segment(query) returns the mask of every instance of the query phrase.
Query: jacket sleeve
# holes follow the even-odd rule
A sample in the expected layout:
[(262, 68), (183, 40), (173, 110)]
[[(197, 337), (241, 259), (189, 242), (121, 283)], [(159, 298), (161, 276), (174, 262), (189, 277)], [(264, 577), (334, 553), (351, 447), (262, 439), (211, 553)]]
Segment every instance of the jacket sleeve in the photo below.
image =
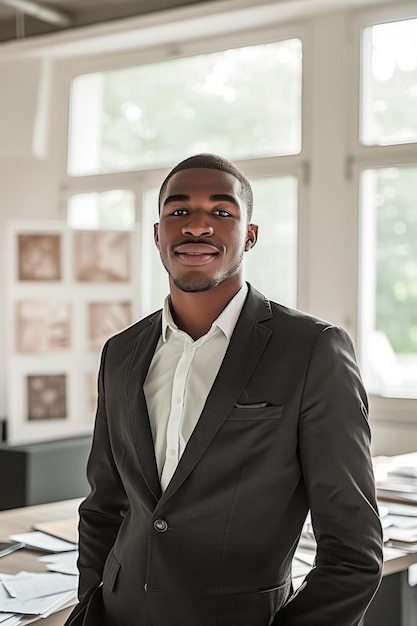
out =
[(87, 476), (90, 486), (90, 493), (80, 506), (79, 511), (79, 549), (78, 568), (80, 573), (78, 594), (80, 602), (86, 602), (101, 582), (104, 565), (108, 554), (114, 544), (118, 530), (123, 519), (122, 515), (127, 507), (127, 497), (114, 461), (110, 443), (106, 410), (106, 398), (104, 384), (104, 375), (105, 363), (108, 341), (103, 348), (98, 378), (98, 403), (92, 445), (87, 466)]
[(301, 403), (299, 429), (299, 452), (303, 475), (308, 495), (313, 528), (317, 543), (316, 564), (302, 585), (275, 617), (274, 626), (357, 626), (379, 585), (382, 571), (382, 532), (377, 510), (370, 446), (367, 397), (361, 380), (351, 340), (345, 331), (329, 325), (317, 337), (311, 356)]

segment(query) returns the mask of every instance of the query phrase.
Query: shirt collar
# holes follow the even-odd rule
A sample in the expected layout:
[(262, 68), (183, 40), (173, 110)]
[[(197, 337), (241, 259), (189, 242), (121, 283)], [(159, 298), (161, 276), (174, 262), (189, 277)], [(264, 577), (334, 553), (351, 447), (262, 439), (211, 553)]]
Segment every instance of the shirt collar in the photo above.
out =
[[(213, 323), (211, 329), (207, 332), (210, 332), (214, 327), (218, 327), (224, 334), (229, 341), (230, 339), (244, 304), (248, 291), (247, 283), (245, 282), (239, 291), (235, 295), (218, 317)], [(175, 332), (180, 332), (172, 317), (169, 303), (171, 297), (168, 295), (164, 301), (162, 312), (162, 338), (163, 342), (167, 341), (168, 330)]]

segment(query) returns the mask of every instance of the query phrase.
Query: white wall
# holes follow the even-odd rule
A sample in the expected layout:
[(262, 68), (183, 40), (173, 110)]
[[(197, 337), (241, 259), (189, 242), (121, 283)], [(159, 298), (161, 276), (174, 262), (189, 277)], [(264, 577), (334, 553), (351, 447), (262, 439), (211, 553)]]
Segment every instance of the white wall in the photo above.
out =
[(58, 208), (59, 197), (60, 173), (56, 157), (56, 143), (53, 131), (58, 112), (53, 87), (49, 91), (50, 106), (45, 100), (45, 80), (42, 72), (43, 62), (38, 59), (17, 61), (9, 64), (0, 64), (0, 82), (1, 88), (0, 109), (0, 316), (0, 410), (0, 418), (6, 417), (6, 340), (8, 332), (6, 311), (7, 301), (8, 276), (12, 269), (7, 247), (7, 227), (9, 220), (28, 219), (32, 220), (57, 219), (64, 214)]

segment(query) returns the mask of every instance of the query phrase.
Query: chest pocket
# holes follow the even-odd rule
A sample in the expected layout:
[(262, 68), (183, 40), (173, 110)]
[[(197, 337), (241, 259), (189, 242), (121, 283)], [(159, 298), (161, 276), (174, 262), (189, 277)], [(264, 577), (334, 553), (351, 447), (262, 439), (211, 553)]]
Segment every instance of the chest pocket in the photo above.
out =
[(226, 421), (253, 421), (274, 420), (278, 420), (282, 419), (284, 409), (284, 405), (271, 405), (263, 406), (261, 404), (249, 404), (245, 405), (241, 404), (235, 405)]

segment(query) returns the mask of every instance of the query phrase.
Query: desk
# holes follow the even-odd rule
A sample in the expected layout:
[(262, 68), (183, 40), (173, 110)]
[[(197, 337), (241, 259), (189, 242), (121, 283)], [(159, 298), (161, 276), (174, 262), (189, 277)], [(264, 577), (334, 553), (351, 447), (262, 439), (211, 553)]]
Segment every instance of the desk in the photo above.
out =
[[(39, 522), (50, 521), (70, 518), (75, 516), (79, 505), (82, 499), (76, 499), (56, 503), (46, 504), (4, 511), (0, 511), (0, 540), (7, 540), (11, 534), (25, 532), (32, 529), (33, 524)], [(26, 548), (0, 558), (0, 571), (4, 573), (15, 574), (22, 570), (37, 572), (47, 572), (45, 565), (37, 560), (41, 553)], [(24, 625), (34, 623), (44, 626), (62, 626), (71, 611), (70, 607), (58, 612), (45, 619), (30, 618), (24, 619)]]
[[(387, 549), (385, 552), (383, 584), (381, 588), (382, 593), (378, 592), (371, 606), (372, 610), (365, 618), (362, 625), (367, 626), (402, 626), (403, 622), (385, 620), (383, 616), (387, 614), (386, 606), (398, 595), (404, 596), (404, 588), (408, 567), (417, 562), (417, 553), (404, 553), (399, 550)], [(4, 511), (0, 511), (0, 540), (7, 540), (11, 534), (25, 532), (32, 529), (33, 524), (41, 522), (72, 518), (77, 514), (77, 510), (82, 499), (75, 499), (61, 502), (39, 505)], [(47, 571), (43, 563), (37, 560), (40, 553), (26, 548), (0, 559), (0, 571), (5, 573), (14, 574), (22, 570), (27, 570), (37, 572)], [(23, 624), (35, 623), (39, 626), (62, 626), (71, 611), (70, 607), (58, 612), (45, 619), (28, 618)], [(415, 615), (414, 622), (408, 622), (415, 624)]]

